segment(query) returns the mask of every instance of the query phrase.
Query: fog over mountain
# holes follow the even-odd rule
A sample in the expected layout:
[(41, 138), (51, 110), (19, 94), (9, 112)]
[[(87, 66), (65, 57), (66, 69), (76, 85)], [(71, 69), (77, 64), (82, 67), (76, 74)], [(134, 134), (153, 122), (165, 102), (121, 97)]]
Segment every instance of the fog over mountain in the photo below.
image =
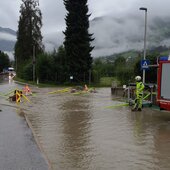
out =
[[(128, 15), (116, 17), (110, 16), (104, 16), (95, 18), (90, 21), (89, 33), (93, 33), (93, 37), (96, 39), (91, 43), (95, 47), (92, 53), (92, 57), (105, 56), (110, 55), (116, 53), (127, 51), (132, 49), (139, 50), (143, 50), (144, 42), (144, 15), (139, 16), (129, 13)], [(156, 17), (149, 18), (147, 24), (147, 48), (151, 48), (156, 47), (162, 45), (170, 46), (170, 17), (164, 16), (159, 17), (155, 16)], [(45, 36), (46, 51), (51, 50), (57, 47), (63, 43), (64, 35), (60, 32), (53, 32)]]
[[(133, 49), (138, 50), (142, 50), (144, 41), (144, 15), (139, 16), (129, 13), (128, 15), (116, 16), (105, 16), (94, 18), (90, 21), (89, 33), (93, 33), (93, 37), (95, 40), (91, 43), (95, 47), (92, 53), (92, 57), (105, 56), (110, 55), (116, 53), (122, 52)], [(160, 17), (156, 16), (148, 19), (147, 30), (147, 48), (155, 47), (161, 45), (165, 45), (169, 47), (170, 45), (170, 17), (164, 16)], [(16, 41), (16, 32), (8, 28), (4, 28), (0, 27), (0, 50), (12, 52), (14, 45)], [(58, 31), (54, 32), (50, 32), (43, 35), (43, 42), (45, 46), (46, 51), (53, 51), (55, 47), (57, 49), (63, 43), (64, 37), (62, 31)]]
[(11, 59), (13, 59), (13, 50), (16, 40), (16, 32), (13, 30), (9, 28), (4, 28), (0, 27), (0, 50), (8, 54)]
[[(137, 16), (133, 14), (128, 14), (130, 15), (123, 16), (120, 18), (107, 16), (98, 18), (94, 18), (91, 22), (90, 32), (94, 33), (95, 40), (94, 40), (93, 44), (95, 47), (93, 54), (95, 56), (104, 56), (116, 53), (127, 51), (132, 49), (139, 50), (143, 50), (144, 44), (144, 18)], [(147, 42), (146, 44), (147, 48), (155, 47), (161, 45), (163, 45), (170, 46), (170, 17), (154, 17), (148, 21), (147, 28)]]

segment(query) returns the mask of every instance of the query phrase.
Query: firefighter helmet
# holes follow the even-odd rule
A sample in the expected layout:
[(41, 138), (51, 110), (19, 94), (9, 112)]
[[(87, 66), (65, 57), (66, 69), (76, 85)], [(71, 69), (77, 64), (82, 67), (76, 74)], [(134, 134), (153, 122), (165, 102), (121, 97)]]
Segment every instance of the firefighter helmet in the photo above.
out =
[(136, 76), (135, 79), (136, 81), (140, 81), (141, 80), (141, 76)]

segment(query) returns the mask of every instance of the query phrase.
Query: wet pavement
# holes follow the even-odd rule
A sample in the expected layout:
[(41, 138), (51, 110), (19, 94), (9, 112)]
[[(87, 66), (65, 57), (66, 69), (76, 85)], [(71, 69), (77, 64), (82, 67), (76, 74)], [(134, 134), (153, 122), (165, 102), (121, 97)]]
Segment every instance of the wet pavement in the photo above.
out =
[[(40, 151), (39, 147), (38, 147), (34, 138), (31, 130), (28, 126), (27, 121), (26, 123), (25, 118), (18, 114), (16, 105), (10, 103), (3, 98), (0, 98), (0, 109), (2, 110), (0, 113), (0, 170), (48, 170), (48, 166), (44, 153)], [(4, 87), (8, 88), (12, 86), (6, 85), (2, 85), (1, 83), (1, 93)], [(11, 87), (13, 88), (16, 86), (14, 85)]]

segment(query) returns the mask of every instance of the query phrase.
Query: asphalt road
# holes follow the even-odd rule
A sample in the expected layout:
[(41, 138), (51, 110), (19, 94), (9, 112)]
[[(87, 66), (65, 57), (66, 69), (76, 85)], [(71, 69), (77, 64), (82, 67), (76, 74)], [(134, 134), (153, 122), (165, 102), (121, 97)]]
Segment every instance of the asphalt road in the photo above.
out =
[(34, 139), (33, 135), (24, 118), (18, 115), (15, 108), (3, 105), (2, 105), (0, 101), (0, 109), (3, 111), (0, 111), (0, 170), (49, 170), (48, 165), (44, 155), (40, 150), (37, 145)]

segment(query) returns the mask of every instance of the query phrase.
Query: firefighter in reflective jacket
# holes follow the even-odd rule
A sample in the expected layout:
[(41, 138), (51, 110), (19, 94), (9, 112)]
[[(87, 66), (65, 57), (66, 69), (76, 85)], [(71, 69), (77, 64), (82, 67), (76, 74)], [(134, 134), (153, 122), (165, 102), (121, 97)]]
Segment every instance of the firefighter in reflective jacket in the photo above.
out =
[(143, 94), (144, 87), (145, 87), (143, 83), (141, 81), (141, 77), (140, 76), (136, 76), (135, 78), (136, 82), (136, 97), (134, 107), (133, 106), (132, 111), (141, 111), (142, 109)]

